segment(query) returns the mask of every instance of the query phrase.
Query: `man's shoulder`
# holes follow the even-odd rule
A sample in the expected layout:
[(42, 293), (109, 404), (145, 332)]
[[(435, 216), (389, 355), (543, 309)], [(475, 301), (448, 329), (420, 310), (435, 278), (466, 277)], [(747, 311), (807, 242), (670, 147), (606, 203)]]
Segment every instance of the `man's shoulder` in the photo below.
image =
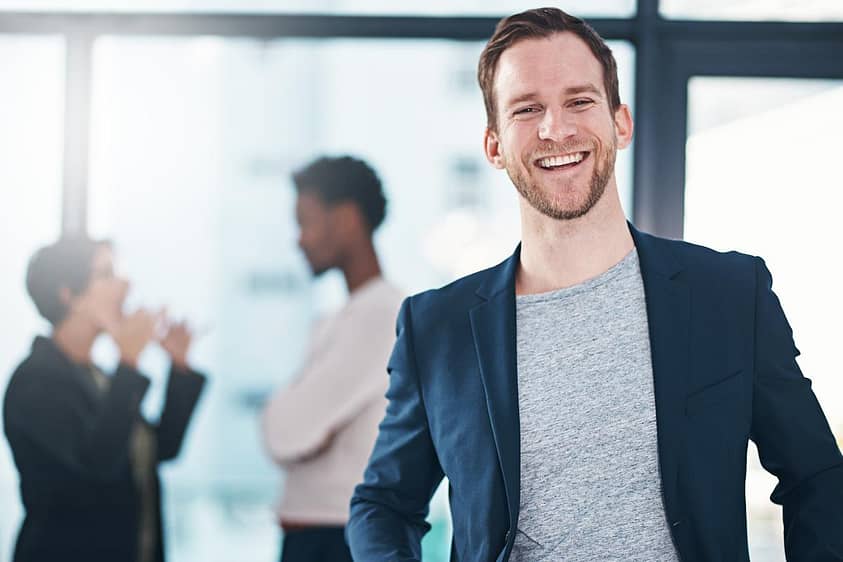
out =
[(352, 292), (343, 308), (336, 312), (336, 316), (340, 316), (359, 313), (368, 314), (379, 310), (395, 312), (406, 295), (399, 287), (383, 276), (369, 281), (363, 286)]
[(755, 259), (757, 257), (752, 255), (733, 250), (719, 250), (700, 244), (684, 240), (664, 238), (649, 234), (642, 233), (642, 235), (648, 237), (657, 243), (669, 247), (674, 251), (684, 255), (692, 259), (709, 260), (713, 260), (728, 263)]
[(459, 278), (440, 287), (423, 291), (410, 296), (407, 300), (412, 309), (413, 315), (437, 312), (447, 315), (466, 312), (484, 300), (477, 295), (478, 289), (493, 275), (500, 274), (500, 270), (505, 262), (496, 265)]
[(642, 232), (638, 234), (642, 241), (646, 242), (647, 247), (672, 256), (681, 267), (685, 275), (700, 279), (707, 279), (713, 277), (723, 280), (733, 277), (744, 279), (749, 275), (753, 275), (760, 260), (757, 256), (733, 250), (722, 251), (706, 246), (688, 241), (664, 238)]

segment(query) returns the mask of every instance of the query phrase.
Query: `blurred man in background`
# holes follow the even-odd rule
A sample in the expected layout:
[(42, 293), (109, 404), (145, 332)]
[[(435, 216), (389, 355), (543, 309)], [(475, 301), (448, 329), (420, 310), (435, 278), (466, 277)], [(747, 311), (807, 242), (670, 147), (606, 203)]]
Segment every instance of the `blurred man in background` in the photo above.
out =
[(284, 537), (281, 558), (284, 562), (339, 562), (352, 560), (344, 538), (349, 502), (355, 484), (360, 480), (377, 434), (377, 427), (384, 414), (387, 379), (385, 368), (394, 339), (394, 323), (402, 297), (401, 292), (383, 278), (372, 236), (385, 217), (386, 203), (379, 178), (365, 162), (350, 157), (320, 158), (294, 175), (294, 184), (297, 191), (296, 218), (300, 228), (299, 244), (315, 276), (335, 268), (342, 272), (350, 295), (346, 305), (335, 314), (318, 322), (313, 329), (304, 364), (295, 380), (272, 396), (264, 411), (262, 423), (264, 441), (270, 456), (287, 472), (278, 514)]
[[(206, 378), (189, 367), (187, 359), (192, 334), (184, 324), (170, 324), (164, 314), (141, 310), (125, 315), (122, 308), (129, 288), (128, 281), (115, 276), (111, 246), (105, 242), (76, 237), (62, 239), (36, 252), (27, 270), (27, 289), (41, 315), (53, 325), (50, 337), (36, 336), (31, 352), (14, 373), (7, 388), (3, 409), (5, 430), (20, 477), (21, 496), (26, 515), (15, 547), (14, 562), (49, 562), (60, 560), (87, 562), (163, 562), (164, 555), (157, 464), (176, 457)], [(164, 407), (158, 425), (150, 425), (140, 414), (140, 405), (151, 381), (138, 371), (138, 356), (155, 340), (166, 350), (172, 361)], [(106, 376), (91, 360), (91, 350), (96, 338), (105, 331), (120, 350), (120, 362), (113, 376)]]

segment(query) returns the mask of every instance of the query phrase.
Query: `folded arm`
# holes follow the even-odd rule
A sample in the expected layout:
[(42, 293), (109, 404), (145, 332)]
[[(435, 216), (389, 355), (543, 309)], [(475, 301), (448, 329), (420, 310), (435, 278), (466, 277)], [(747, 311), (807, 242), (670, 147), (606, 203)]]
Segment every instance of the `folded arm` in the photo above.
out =
[(264, 409), (261, 422), (264, 444), (271, 457), (280, 465), (287, 465), (316, 455), (327, 446), (334, 435), (344, 427), (362, 410), (375, 400), (382, 400), (386, 381), (383, 371), (390, 343), (394, 338), (389, 327), (373, 323), (362, 328), (352, 320), (325, 339), (323, 346), (312, 349), (302, 370), (296, 380), (273, 394)]

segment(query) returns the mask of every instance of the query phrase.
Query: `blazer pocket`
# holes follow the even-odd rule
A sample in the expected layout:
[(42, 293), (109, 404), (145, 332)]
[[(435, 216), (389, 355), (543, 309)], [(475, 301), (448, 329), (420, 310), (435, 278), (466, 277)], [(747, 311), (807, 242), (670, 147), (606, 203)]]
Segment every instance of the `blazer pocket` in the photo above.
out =
[(739, 369), (716, 382), (690, 394), (686, 399), (686, 415), (690, 416), (720, 407), (736, 400), (739, 394), (741, 375), (744, 369)]

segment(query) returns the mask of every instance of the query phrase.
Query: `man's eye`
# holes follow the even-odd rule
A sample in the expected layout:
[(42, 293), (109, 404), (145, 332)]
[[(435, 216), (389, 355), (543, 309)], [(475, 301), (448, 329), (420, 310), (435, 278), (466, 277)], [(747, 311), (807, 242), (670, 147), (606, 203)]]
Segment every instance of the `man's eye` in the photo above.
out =
[(589, 99), (577, 99), (572, 102), (572, 105), (576, 107), (582, 107), (587, 106), (593, 103), (593, 100)]
[(522, 108), (515, 111), (514, 114), (516, 115), (534, 113), (538, 111), (538, 108), (532, 107), (525, 107), (527, 108)]

